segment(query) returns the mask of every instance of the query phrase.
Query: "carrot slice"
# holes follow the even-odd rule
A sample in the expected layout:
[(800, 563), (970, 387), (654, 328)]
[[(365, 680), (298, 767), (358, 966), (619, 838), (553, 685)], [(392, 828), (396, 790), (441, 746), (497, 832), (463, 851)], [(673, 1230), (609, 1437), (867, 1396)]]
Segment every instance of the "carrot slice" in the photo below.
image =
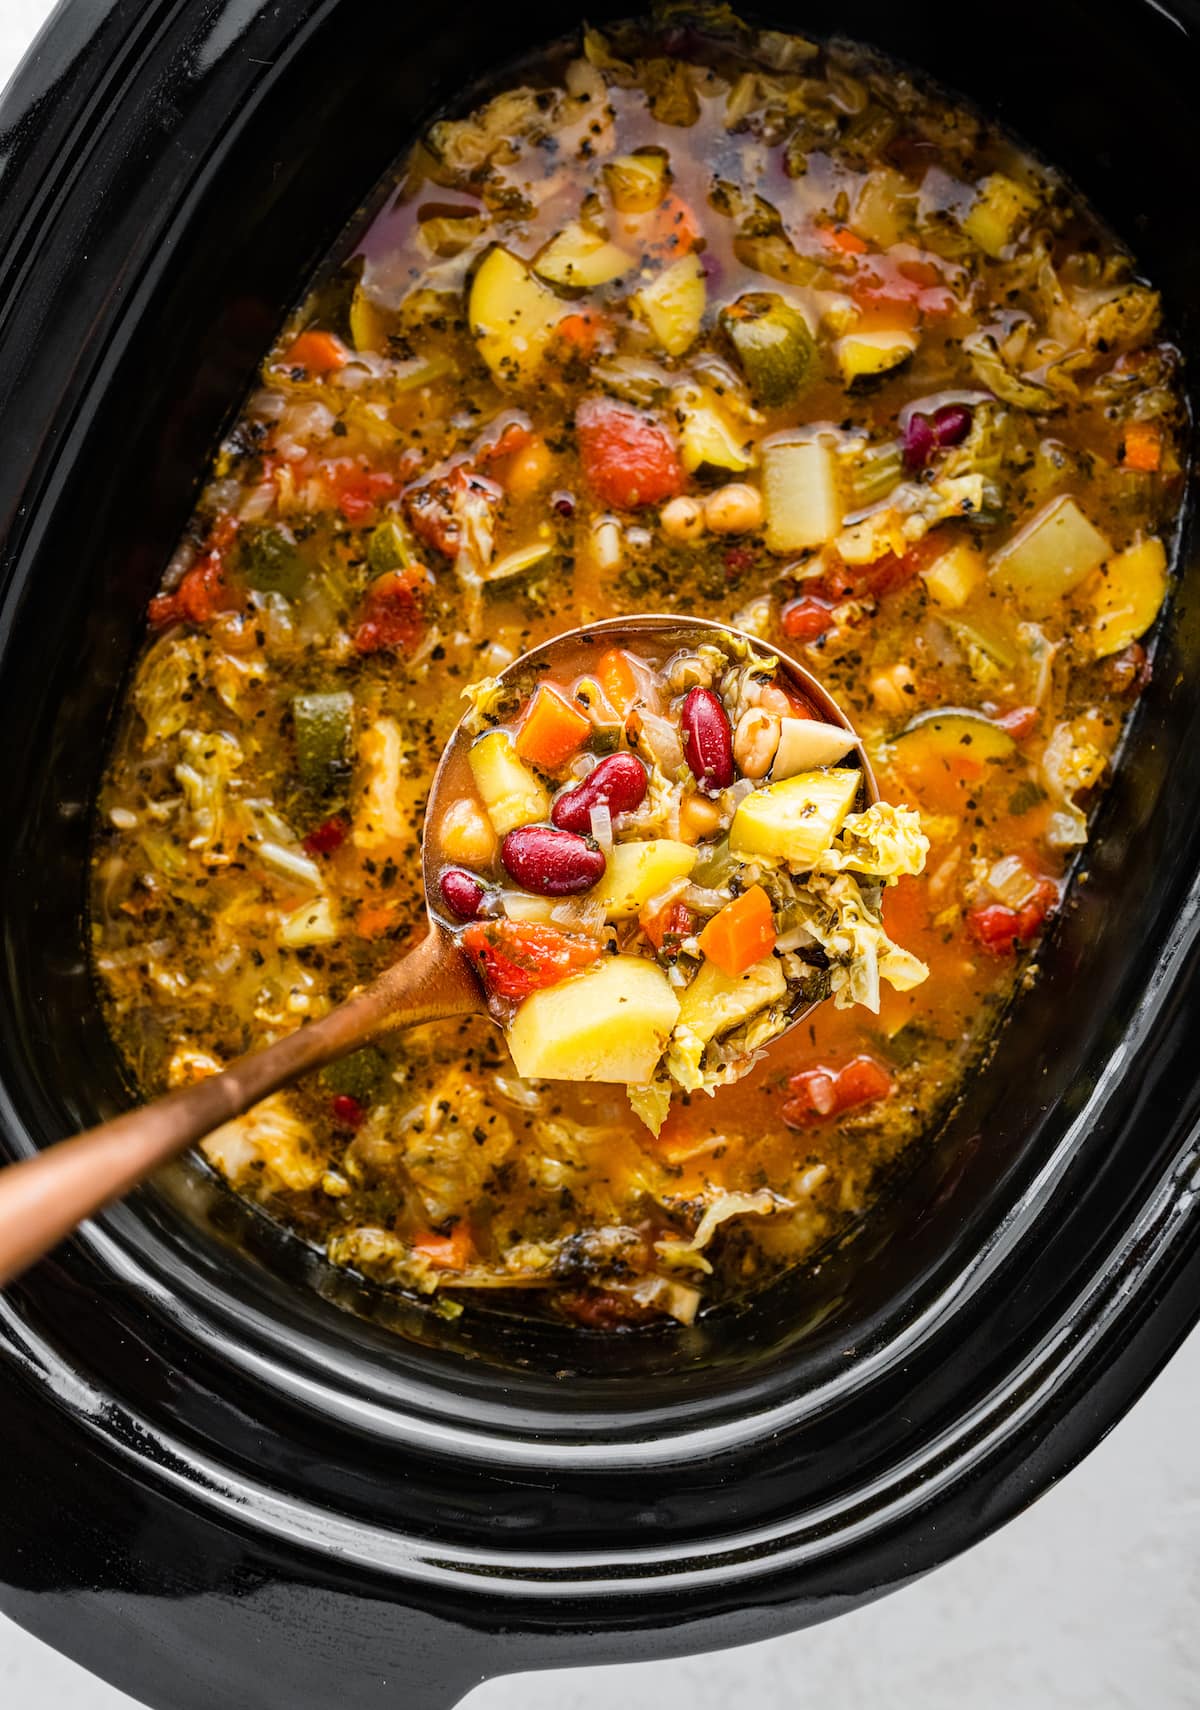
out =
[(588, 717), (569, 703), (557, 690), (546, 684), (540, 684), (532, 698), (515, 739), (516, 754), (531, 764), (553, 770), (577, 753), (590, 734), (592, 727)]
[(623, 716), (640, 696), (639, 682), (631, 662), (626, 654), (618, 649), (610, 649), (603, 654), (598, 662), (597, 676), (606, 696), (614, 710)]
[(707, 924), (699, 937), (700, 948), (722, 973), (733, 979), (768, 954), (775, 944), (776, 936), (770, 901), (763, 887), (755, 885), (720, 910)]
[(311, 375), (321, 376), (339, 369), (347, 362), (347, 353), (343, 344), (334, 334), (319, 330), (309, 329), (298, 336), (288, 348), (282, 358), (282, 366), (303, 368)]

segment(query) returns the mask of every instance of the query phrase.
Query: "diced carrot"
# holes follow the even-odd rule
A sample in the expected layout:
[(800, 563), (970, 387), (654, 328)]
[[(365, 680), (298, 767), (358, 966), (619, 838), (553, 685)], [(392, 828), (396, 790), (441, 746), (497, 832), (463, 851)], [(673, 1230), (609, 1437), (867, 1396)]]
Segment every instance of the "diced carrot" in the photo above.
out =
[(1125, 467), (1141, 472), (1155, 472), (1160, 468), (1162, 457), (1162, 437), (1160, 428), (1153, 422), (1131, 422), (1124, 431), (1121, 461)]
[(845, 226), (822, 224), (817, 227), (821, 241), (831, 248), (846, 254), (866, 254), (870, 247), (864, 240)]
[(372, 939), (382, 936), (395, 924), (398, 916), (398, 904), (393, 901), (376, 904), (367, 904), (359, 908), (355, 918), (355, 930), (358, 937), (365, 939)]
[(597, 343), (607, 324), (604, 317), (592, 309), (566, 315), (555, 327), (555, 337), (572, 353), (587, 358), (594, 354)]
[(418, 1234), (412, 1242), (412, 1250), (437, 1268), (461, 1272), (467, 1268), (474, 1254), (474, 1247), (469, 1228), (464, 1222), (458, 1222), (449, 1235), (441, 1236), (429, 1231)]
[(632, 664), (627, 654), (618, 649), (609, 649), (601, 656), (597, 668), (597, 677), (606, 696), (615, 711), (623, 716), (639, 697), (640, 691), (639, 683)]
[(289, 368), (304, 368), (310, 375), (321, 376), (340, 369), (348, 359), (346, 348), (334, 334), (310, 328), (298, 336), (283, 354), (282, 365)]
[(775, 944), (776, 934), (770, 901), (763, 887), (755, 885), (728, 904), (712, 917), (699, 936), (700, 947), (704, 954), (725, 975), (735, 978), (768, 954)]
[(517, 754), (528, 763), (551, 770), (558, 768), (579, 751), (591, 733), (592, 727), (588, 717), (572, 705), (551, 685), (543, 683), (535, 691), (516, 736), (515, 743)]

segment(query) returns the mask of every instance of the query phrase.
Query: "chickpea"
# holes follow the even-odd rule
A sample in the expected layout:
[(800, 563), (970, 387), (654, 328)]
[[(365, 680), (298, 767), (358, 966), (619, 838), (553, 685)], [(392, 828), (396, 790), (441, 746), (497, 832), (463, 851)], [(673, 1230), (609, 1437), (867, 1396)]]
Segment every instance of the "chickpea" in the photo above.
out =
[(679, 836), (682, 841), (693, 844), (715, 833), (721, 825), (721, 810), (717, 803), (698, 795), (688, 797), (681, 802), (679, 812)]
[(761, 494), (758, 489), (745, 483), (729, 483), (709, 495), (704, 504), (704, 521), (709, 529), (718, 534), (739, 534), (751, 532), (761, 528), (764, 518), (764, 508)]
[(662, 508), (659, 519), (663, 532), (670, 539), (682, 542), (696, 541), (705, 533), (705, 516), (703, 507), (696, 501), (687, 497), (680, 496), (672, 499)]
[(733, 740), (734, 759), (743, 776), (753, 779), (764, 778), (773, 763), (781, 735), (781, 721), (777, 715), (752, 707), (743, 712), (735, 728)]
[(511, 456), (505, 481), (505, 487), (509, 496), (514, 499), (528, 497), (546, 484), (554, 468), (554, 460), (544, 440), (538, 435), (525, 447)]
[(487, 864), (495, 853), (496, 840), (494, 831), (487, 817), (474, 801), (464, 798), (453, 803), (446, 812), (441, 825), (441, 838), (443, 849), (450, 860), (476, 866)]
[(910, 667), (903, 663), (899, 663), (871, 678), (869, 686), (872, 697), (880, 711), (889, 716), (896, 717), (913, 710), (916, 693), (915, 677)]

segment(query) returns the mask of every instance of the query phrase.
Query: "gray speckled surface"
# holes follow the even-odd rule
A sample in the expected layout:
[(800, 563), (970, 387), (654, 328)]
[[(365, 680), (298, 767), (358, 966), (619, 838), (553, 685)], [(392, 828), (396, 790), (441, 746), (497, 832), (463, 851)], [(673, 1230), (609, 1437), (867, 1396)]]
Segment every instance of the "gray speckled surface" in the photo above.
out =
[[(617, 1700), (625, 1710), (722, 1710), (730, 1706), (822, 1705), (837, 1710), (1155, 1710), (1193, 1710), (1200, 1702), (1200, 1461), (1196, 1419), (1200, 1411), (1200, 1339), (1197, 1334), (1127, 1419), (1086, 1463), (1030, 1511), (975, 1551), (893, 1598), (823, 1628), (740, 1650), (682, 1661), (516, 1678), (482, 1685), (468, 1700), (470, 1710), (596, 1710)], [(131, 1703), (0, 1618), (0, 1705), (6, 1710), (121, 1710)], [(0, 0), (0, 86), (51, 7), (47, 0)]]

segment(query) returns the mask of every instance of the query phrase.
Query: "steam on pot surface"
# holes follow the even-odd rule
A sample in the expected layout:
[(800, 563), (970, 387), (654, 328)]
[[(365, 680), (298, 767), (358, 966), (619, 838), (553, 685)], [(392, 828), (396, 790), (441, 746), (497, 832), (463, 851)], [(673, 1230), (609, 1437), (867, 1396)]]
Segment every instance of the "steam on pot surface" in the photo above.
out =
[[(640, 26), (592, 32), (549, 54), (473, 112), (438, 122), (397, 167), (395, 191), (351, 253), (334, 257), (278, 335), (154, 599), (100, 799), (92, 884), (93, 955), (113, 1036), (147, 1097), (318, 1017), (387, 964), (424, 928), (419, 841), (432, 770), (469, 697), (477, 724), (451, 809), (431, 831), (443, 863), (436, 909), (463, 938), (511, 1042), (484, 1018), (436, 1025), (363, 1051), (219, 1131), (203, 1150), (232, 1187), (343, 1265), (456, 1313), (478, 1288), (604, 1331), (694, 1315), (809, 1257), (868, 1208), (885, 1172), (940, 1120), (985, 1052), (1063, 897), (1149, 661), (1182, 486), (1180, 364), (1134, 261), (1061, 180), (994, 128), (869, 52), (731, 26), (677, 56)], [(749, 633), (746, 650), (612, 651), (506, 701), (491, 682), (520, 653), (577, 624), (639, 611), (718, 619)], [(797, 655), (858, 728), (884, 800), (869, 805), (856, 759), (776, 676), (774, 648)], [(828, 995), (808, 1022), (772, 1047), (796, 1006)]]

